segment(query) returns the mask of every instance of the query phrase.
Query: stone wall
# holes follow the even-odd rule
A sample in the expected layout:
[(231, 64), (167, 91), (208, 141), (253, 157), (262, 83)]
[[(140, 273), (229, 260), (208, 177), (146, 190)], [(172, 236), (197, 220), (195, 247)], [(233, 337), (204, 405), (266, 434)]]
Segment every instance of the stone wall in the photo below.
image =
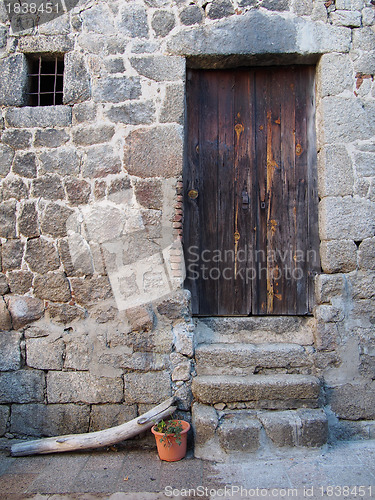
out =
[[(186, 63), (200, 68), (272, 63), (317, 63), (317, 114), (322, 274), (318, 277), (315, 340), (319, 371), (326, 387), (327, 411), (332, 411), (332, 427), (338, 435), (371, 435), (369, 420), (375, 419), (374, 383), (375, 375), (374, 307), (375, 245), (375, 82), (375, 5), (371, 0), (215, 0), (211, 2), (172, 0), (82, 1), (67, 14), (26, 32), (12, 33), (2, 3), (0, 7), (0, 136), (0, 236), (1, 240), (0, 309), (0, 435), (47, 435), (95, 430), (135, 416), (173, 393), (178, 396), (180, 411), (190, 411), (194, 347), (188, 294), (181, 290), (182, 187), (184, 92)], [(64, 105), (39, 108), (24, 107), (28, 54), (65, 53)]]

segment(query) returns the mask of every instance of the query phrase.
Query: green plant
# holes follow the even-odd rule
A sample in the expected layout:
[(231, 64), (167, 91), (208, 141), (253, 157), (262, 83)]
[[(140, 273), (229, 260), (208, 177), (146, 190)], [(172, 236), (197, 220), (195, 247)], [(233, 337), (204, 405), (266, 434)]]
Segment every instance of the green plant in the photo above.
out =
[(160, 439), (160, 442), (169, 447), (172, 445), (171, 437), (173, 437), (175, 441), (178, 445), (181, 445), (181, 433), (183, 429), (182, 424), (180, 420), (171, 420), (167, 421), (161, 420), (159, 423), (155, 424), (154, 429), (157, 432), (163, 433), (163, 435)]

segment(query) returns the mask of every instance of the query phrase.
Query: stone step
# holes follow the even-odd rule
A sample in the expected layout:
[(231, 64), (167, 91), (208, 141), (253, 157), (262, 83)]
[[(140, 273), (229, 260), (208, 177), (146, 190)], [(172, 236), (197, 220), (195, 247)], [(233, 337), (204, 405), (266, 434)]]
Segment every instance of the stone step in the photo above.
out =
[(266, 317), (218, 317), (200, 318), (197, 322), (195, 333), (197, 344), (206, 343), (251, 343), (255, 344), (266, 343), (292, 343), (302, 345), (313, 345), (314, 341), (313, 328), (314, 330), (314, 318), (310, 317), (272, 316)]
[(199, 375), (194, 378), (192, 384), (192, 391), (196, 400), (202, 403), (213, 405), (220, 403), (229, 404), (234, 408), (279, 409), (291, 409), (303, 407), (314, 408), (319, 407), (320, 387), (319, 379), (311, 375), (287, 374), (271, 374), (269, 375), (250, 375), (246, 376), (224, 375)]
[(195, 355), (196, 363), (196, 370), (198, 375), (248, 375), (256, 373), (266, 373), (269, 371), (282, 371), (286, 373), (300, 373), (309, 374), (312, 372), (314, 363), (313, 359), (314, 349), (310, 346), (302, 346), (295, 344), (280, 343), (274, 344), (250, 344), (236, 343), (230, 344), (218, 343), (216, 344), (202, 344), (197, 347)]
[(256, 411), (252, 410), (218, 411), (213, 407), (194, 402), (192, 413), (192, 420), (195, 437), (195, 446), (194, 451), (195, 457), (215, 461), (225, 461), (229, 458), (240, 455), (270, 449), (271, 453), (274, 447), (282, 448), (295, 447), (319, 447), (326, 444), (328, 435), (328, 423), (326, 413), (321, 409), (303, 409), (283, 411)]

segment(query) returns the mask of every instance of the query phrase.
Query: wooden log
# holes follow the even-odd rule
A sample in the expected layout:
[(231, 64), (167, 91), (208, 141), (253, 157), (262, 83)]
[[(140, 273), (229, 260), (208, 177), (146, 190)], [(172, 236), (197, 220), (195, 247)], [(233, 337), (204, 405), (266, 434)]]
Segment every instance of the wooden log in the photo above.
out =
[(28, 441), (17, 443), (11, 446), (11, 456), (23, 456), (35, 454), (57, 453), (68, 451), (89, 449), (107, 446), (129, 439), (150, 428), (162, 419), (172, 414), (177, 409), (173, 406), (174, 398), (172, 397), (138, 417), (128, 422), (122, 424), (118, 426), (90, 433), (80, 434), (74, 434)]

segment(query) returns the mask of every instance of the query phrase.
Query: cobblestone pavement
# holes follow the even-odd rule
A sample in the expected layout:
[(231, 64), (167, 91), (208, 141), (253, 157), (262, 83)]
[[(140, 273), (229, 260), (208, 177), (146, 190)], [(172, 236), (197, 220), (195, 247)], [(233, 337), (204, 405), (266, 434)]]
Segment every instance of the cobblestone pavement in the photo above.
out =
[(316, 450), (291, 450), (280, 452), (266, 452), (261, 455), (249, 455), (239, 460), (224, 464), (213, 463), (193, 458), (191, 452), (183, 461), (172, 463), (160, 462), (155, 450), (145, 450), (116, 448), (99, 451), (69, 453), (15, 458), (3, 451), (0, 455), (0, 498), (6, 500), (32, 499), (37, 500), (95, 499), (126, 500), (163, 500), (167, 498), (180, 498), (192, 497), (213, 499), (226, 497), (235, 499), (246, 498), (278, 498), (317, 499), (340, 498), (350, 500), (375, 498), (375, 440), (340, 443), (332, 447)]

